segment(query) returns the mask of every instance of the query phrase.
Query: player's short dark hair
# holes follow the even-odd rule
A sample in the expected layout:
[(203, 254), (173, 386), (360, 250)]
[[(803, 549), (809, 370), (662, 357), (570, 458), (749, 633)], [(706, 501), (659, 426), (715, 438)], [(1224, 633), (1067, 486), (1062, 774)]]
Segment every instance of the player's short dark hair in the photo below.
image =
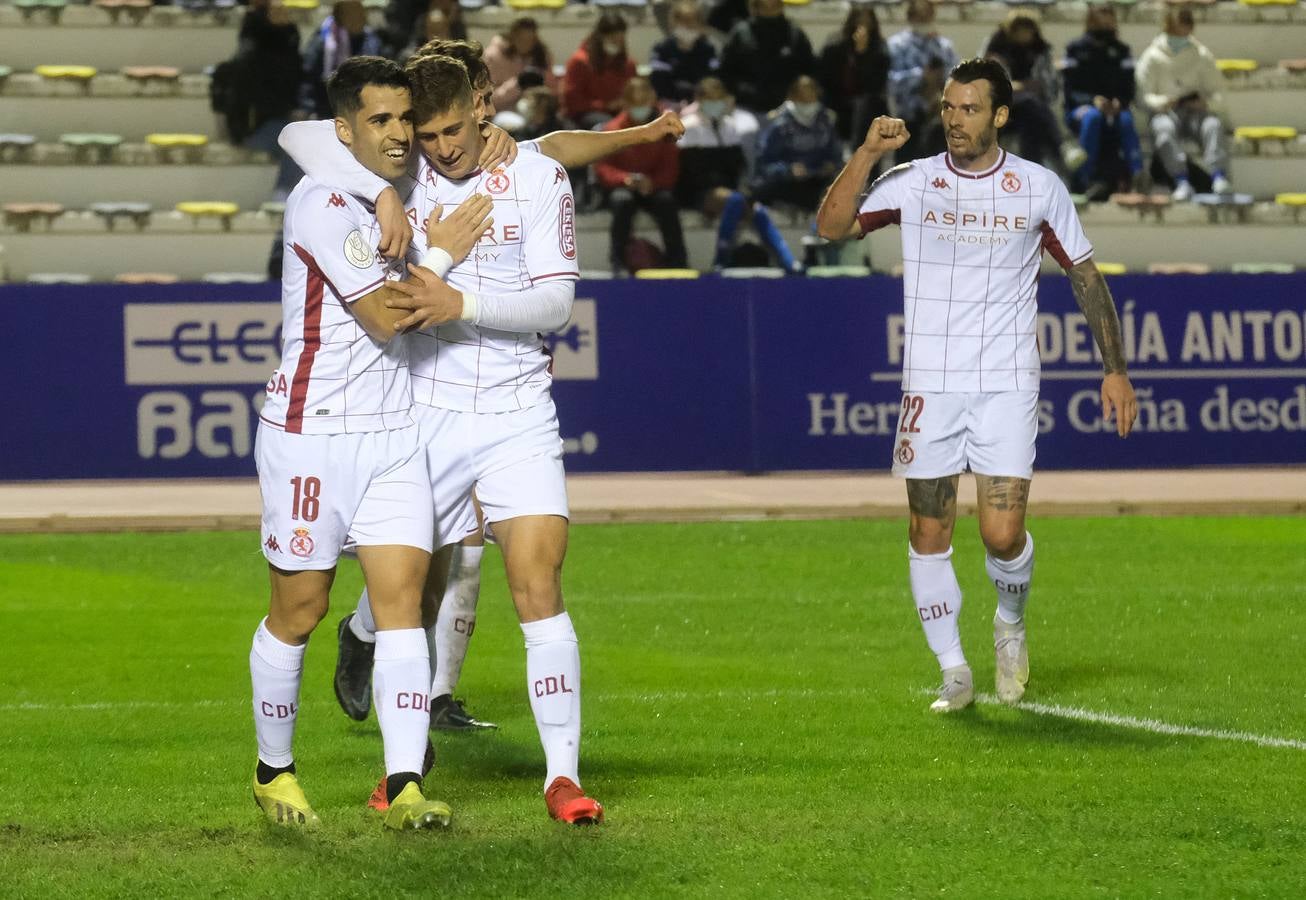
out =
[(404, 70), (392, 60), (375, 56), (354, 56), (342, 63), (326, 80), (326, 90), (334, 114), (340, 116), (354, 115), (362, 106), (361, 92), (365, 86), (378, 86), (410, 89), (410, 81)]
[(962, 84), (967, 84), (980, 80), (988, 80), (993, 110), (995, 114), (999, 107), (1006, 106), (1010, 110), (1013, 98), (1013, 89), (1007, 69), (999, 61), (989, 58), (973, 58), (961, 61), (950, 72), (949, 79)]
[(437, 38), (429, 41), (417, 50), (410, 59), (410, 63), (418, 58), (433, 56), (445, 56), (462, 62), (466, 69), (469, 81), (474, 90), (490, 86), (492, 82), (488, 68), (483, 59), (484, 48), (480, 41)]
[(422, 56), (411, 58), (405, 70), (412, 84), (414, 121), (420, 125), (437, 116), (464, 105), (471, 107), (473, 103), (473, 94), (466, 67), (460, 60), (447, 56)]

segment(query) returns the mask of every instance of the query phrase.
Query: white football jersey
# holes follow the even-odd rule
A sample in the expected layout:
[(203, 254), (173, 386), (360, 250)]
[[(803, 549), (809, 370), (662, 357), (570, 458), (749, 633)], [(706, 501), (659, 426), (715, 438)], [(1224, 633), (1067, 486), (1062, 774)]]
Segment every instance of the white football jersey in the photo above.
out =
[(860, 208), (858, 220), (863, 234), (892, 223), (901, 227), (903, 249), (905, 333), (902, 390), (917, 392), (988, 392), (1038, 389), (1040, 366), (1036, 335), (1036, 293), (1042, 252), (1047, 251), (1065, 269), (1091, 258), (1092, 252), (1066, 188), (1054, 172), (1004, 151), (993, 168), (977, 174), (954, 169), (947, 153), (899, 165), (876, 180)]
[(331, 434), (378, 431), (411, 425), (411, 396), (406, 340), (397, 339), (384, 346), (371, 339), (347, 307), (401, 273), (398, 264), (387, 264), (377, 251), (380, 231), (370, 203), (304, 178), (288, 197), (285, 216), (282, 294), (282, 354), (280, 366), (270, 379), (261, 417), (266, 423), (292, 433)]
[[(490, 173), (480, 170), (457, 182), (443, 177), (423, 159), (410, 213), (420, 234), (431, 211), (441, 204), (447, 217), (461, 202), (477, 192), (493, 199), (493, 223), (470, 253), (449, 272), (445, 280), (451, 287), (481, 296), (511, 294), (554, 280), (578, 280), (574, 203), (569, 178), (561, 165), (537, 152), (520, 152), (513, 164)], [(501, 331), (458, 321), (408, 336), (414, 401), (425, 405), (466, 412), (503, 412), (528, 408), (547, 399), (551, 385), (550, 360), (540, 334)]]

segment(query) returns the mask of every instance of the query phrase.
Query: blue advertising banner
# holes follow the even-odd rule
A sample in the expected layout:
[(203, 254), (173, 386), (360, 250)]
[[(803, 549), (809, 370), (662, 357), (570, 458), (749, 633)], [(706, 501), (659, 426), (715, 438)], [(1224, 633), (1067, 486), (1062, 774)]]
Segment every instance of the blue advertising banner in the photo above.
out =
[[(834, 280), (591, 281), (581, 284), (569, 326), (547, 337), (555, 359), (555, 393), (571, 471), (838, 469), (887, 469), (902, 396), (897, 388), (902, 346), (901, 281), (879, 276)], [(0, 398), (0, 480), (251, 476), (253, 441), (264, 385), (278, 358), (280, 315), (277, 285), (13, 286), (0, 288), (0, 321), (11, 340), (0, 366), (6, 388)], [(1145, 467), (1306, 462), (1306, 276), (1112, 277), (1141, 412), (1135, 433), (1122, 442), (1102, 420), (1099, 400), (1100, 370), (1091, 335), (1064, 278), (1045, 279), (1040, 288), (1039, 341), (1044, 362), (1038, 465), (1042, 468)]]

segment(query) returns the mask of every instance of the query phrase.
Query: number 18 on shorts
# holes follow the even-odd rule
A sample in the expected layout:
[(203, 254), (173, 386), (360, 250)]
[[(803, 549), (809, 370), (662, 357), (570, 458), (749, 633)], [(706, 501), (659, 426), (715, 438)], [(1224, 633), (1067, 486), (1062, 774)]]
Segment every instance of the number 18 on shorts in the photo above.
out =
[(1029, 479), (1032, 475), (1038, 426), (1038, 391), (1010, 391), (985, 393), (909, 393), (903, 394), (895, 436), (892, 463), (893, 475), (913, 479), (933, 479), (959, 474), (967, 470), (979, 474)]

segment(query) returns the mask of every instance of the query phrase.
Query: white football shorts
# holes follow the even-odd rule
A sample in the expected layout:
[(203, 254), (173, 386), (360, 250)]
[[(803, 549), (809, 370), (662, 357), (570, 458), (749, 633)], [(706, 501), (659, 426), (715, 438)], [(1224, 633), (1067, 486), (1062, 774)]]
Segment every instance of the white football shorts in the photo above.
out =
[(493, 413), (462, 412), (415, 404), (413, 410), (426, 451), (434, 510), (436, 547), (457, 543), (478, 529), (472, 493), (481, 505), (487, 524), (526, 515), (555, 515), (569, 518), (562, 445), (554, 402), (548, 398), (544, 402), (520, 411)]
[(903, 395), (893, 452), (892, 471), (895, 476), (911, 479), (933, 479), (959, 474), (967, 470), (977, 474), (1028, 479), (1032, 478), (1038, 422), (1038, 391), (1010, 391), (985, 393), (909, 393)]
[(343, 548), (347, 546), (408, 545), (431, 552), (433, 523), (425, 455), (416, 424), (399, 429), (347, 434), (291, 434), (261, 423), (256, 434), (255, 456), (262, 499), (262, 535), (264, 555), (273, 566), (286, 570), (326, 570), (335, 566)]

